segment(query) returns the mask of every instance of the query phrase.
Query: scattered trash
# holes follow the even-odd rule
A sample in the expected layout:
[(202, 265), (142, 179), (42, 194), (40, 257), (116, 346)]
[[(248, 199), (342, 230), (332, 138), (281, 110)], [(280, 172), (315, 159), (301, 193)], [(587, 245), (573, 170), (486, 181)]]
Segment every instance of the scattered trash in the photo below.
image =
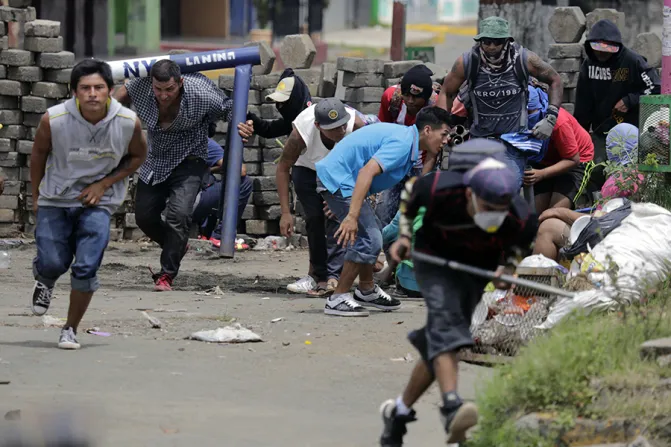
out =
[(154, 317), (149, 315), (147, 312), (143, 311), (142, 314), (150, 323), (152, 326), (152, 328), (159, 329), (161, 329), (162, 325), (162, 323), (158, 319)]
[(248, 348), (248, 351), (253, 352), (257, 352), (252, 348)]
[(175, 434), (179, 433), (179, 429), (174, 428), (170, 428), (162, 426), (160, 426), (160, 429), (166, 434)]
[(13, 411), (9, 411), (5, 414), (4, 419), (7, 421), (16, 421), (21, 419), (21, 410), (11, 410)]
[(214, 330), (209, 330), (201, 331), (191, 334), (189, 338), (190, 339), (213, 343), (235, 343), (258, 342), (262, 342), (263, 340), (260, 336), (248, 329), (243, 327), (238, 322), (232, 326), (227, 326), (223, 328), (219, 328)]
[(111, 333), (105, 332), (101, 332), (99, 328), (95, 327), (94, 328), (90, 328), (85, 330), (85, 333), (104, 337), (108, 337), (112, 335)]
[(66, 320), (62, 318), (56, 318), (48, 315), (44, 315), (42, 318), (42, 322), (45, 328), (46, 327), (61, 327), (64, 325)]
[(259, 278), (258, 274), (255, 278), (253, 285), (254, 284), (258, 284), (260, 276)]
[(396, 358), (392, 358), (389, 360), (396, 362), (406, 362), (408, 363), (413, 362), (414, 359), (410, 353), (409, 353), (404, 356), (405, 357)]
[(400, 321), (395, 324), (400, 325), (404, 323), (404, 321)]
[(187, 312), (188, 310), (184, 308), (176, 309), (169, 309), (157, 308), (159, 309), (154, 309), (153, 312), (158, 313), (176, 313)]
[(11, 384), (11, 381), (7, 380), (0, 380), (0, 385), (7, 385)]
[(224, 291), (218, 286), (216, 286), (204, 292), (196, 292), (196, 295), (212, 296), (219, 297), (224, 296)]
[(284, 320), (283, 319), (282, 317), (278, 317), (280, 318), (276, 318), (272, 320), (271, 319), (271, 323), (276, 323)]
[(263, 297), (262, 300), (270, 300), (270, 297)]
[(240, 238), (235, 240), (235, 250), (238, 251), (245, 251), (250, 249), (250, 245), (246, 244), (244, 239)]
[(260, 240), (259, 240), (253, 250), (257, 251), (266, 250), (284, 250), (287, 246), (287, 242), (286, 238), (278, 236), (269, 236), (265, 238)]
[(178, 351), (183, 352), (185, 351), (185, 348), (179, 348)]
[(305, 343), (305, 345), (310, 345), (313, 343), (309, 340), (306, 340)]
[(285, 347), (289, 346), (290, 344), (290, 342), (284, 342), (281, 344)]

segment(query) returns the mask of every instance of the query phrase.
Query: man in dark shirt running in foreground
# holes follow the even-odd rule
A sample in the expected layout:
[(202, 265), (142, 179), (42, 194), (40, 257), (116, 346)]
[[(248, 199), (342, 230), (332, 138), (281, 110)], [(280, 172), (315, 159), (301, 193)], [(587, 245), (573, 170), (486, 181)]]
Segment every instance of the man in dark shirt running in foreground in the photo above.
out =
[[(502, 273), (507, 257), (513, 253), (515, 248), (528, 249), (534, 237), (536, 226), (535, 217), (530, 215), (527, 205), (518, 193), (516, 175), (505, 163), (489, 156), (468, 172), (439, 171), (408, 182), (402, 196), (399, 238), (390, 249), (392, 258), (399, 261), (409, 256), (411, 247), (412, 223), (422, 206), (426, 209), (422, 228), (416, 233), (415, 250), (421, 252), (472, 265)], [(426, 327), (409, 333), (409, 340), (421, 354), (421, 360), (416, 364), (404, 393), (395, 400), (388, 400), (381, 405), (381, 412), (385, 426), (379, 445), (386, 447), (402, 446), (407, 423), (416, 420), (413, 405), (437, 378), (442, 396), (441, 418), (448, 436), (448, 444), (465, 441), (466, 431), (477, 424), (478, 414), (474, 404), (462, 402), (457, 393), (458, 351), (473, 344), (470, 332), (471, 315), (482, 296), (487, 280), (415, 260), (416, 279), (428, 311)]]

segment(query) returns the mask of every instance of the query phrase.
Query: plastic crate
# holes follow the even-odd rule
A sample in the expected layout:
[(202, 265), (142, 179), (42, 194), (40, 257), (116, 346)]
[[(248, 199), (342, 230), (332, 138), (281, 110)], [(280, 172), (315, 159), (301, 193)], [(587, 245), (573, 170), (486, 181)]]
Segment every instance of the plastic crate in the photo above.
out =
[[(640, 97), (639, 128), (638, 161), (640, 170), (646, 171), (671, 172), (671, 149), (669, 124), (671, 123), (671, 95), (651, 95)], [(646, 159), (650, 154), (655, 154), (657, 161), (657, 166), (646, 165)]]

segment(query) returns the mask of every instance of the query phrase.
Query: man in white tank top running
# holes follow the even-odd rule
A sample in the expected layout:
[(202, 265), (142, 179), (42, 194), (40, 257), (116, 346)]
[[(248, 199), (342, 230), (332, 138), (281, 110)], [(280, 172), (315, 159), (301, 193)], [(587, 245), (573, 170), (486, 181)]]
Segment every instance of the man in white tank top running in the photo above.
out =
[(310, 259), (309, 274), (286, 287), (293, 293), (306, 293), (311, 296), (322, 297), (332, 293), (336, 286), (343, 263), (344, 250), (336, 244), (333, 236), (338, 227), (338, 222), (325, 216), (323, 199), (317, 191), (315, 164), (326, 156), (333, 147), (348, 134), (366, 125), (365, 117), (354, 109), (345, 106), (339, 99), (327, 98), (303, 111), (293, 122), (293, 130), (285, 144), (277, 169), (276, 179), (282, 214), (280, 222), (281, 235), (288, 237), (293, 233), (294, 219), (291, 213), (289, 194), (290, 171), (296, 193), (305, 213)]
[(36, 282), (31, 302), (32, 312), (37, 315), (44, 315), (49, 308), (55, 283), (71, 266), (71, 291), (67, 320), (61, 332), (58, 347), (62, 349), (79, 349), (80, 345), (76, 337), (78, 327), (99, 284), (97, 273), (110, 237), (110, 218), (125, 199), (129, 177), (140, 167), (147, 157), (147, 143), (143, 135), (141, 125), (135, 113), (109, 96), (114, 83), (110, 66), (102, 61), (87, 58), (73, 68), (70, 82), (73, 98), (48, 109), (39, 123), (31, 154), (31, 173), (33, 208), (36, 218), (35, 234), (37, 254), (33, 262), (33, 270)]

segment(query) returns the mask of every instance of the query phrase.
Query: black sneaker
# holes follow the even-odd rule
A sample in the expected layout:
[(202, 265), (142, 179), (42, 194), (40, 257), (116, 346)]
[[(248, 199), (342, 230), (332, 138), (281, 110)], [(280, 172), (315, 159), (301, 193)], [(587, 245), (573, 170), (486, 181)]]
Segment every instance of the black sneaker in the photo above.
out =
[(354, 294), (354, 299), (364, 307), (371, 307), (379, 309), (379, 310), (388, 311), (398, 310), (401, 306), (401, 302), (397, 299), (393, 298), (385, 292), (376, 284), (374, 291), (369, 294), (364, 294), (357, 288)]
[(54, 287), (50, 288), (36, 280), (32, 296), (31, 305), (31, 309), (34, 315), (41, 316), (45, 314), (48, 310), (52, 299), (53, 293), (53, 288)]
[(384, 424), (384, 430), (380, 438), (380, 447), (401, 447), (403, 444), (403, 437), (407, 432), (406, 424), (416, 420), (416, 413), (412, 409), (409, 415), (396, 415), (396, 401), (392, 399), (386, 401), (381, 405), (380, 410)]
[(478, 420), (478, 414), (477, 407), (472, 403), (468, 402), (462, 404), (458, 407), (449, 411), (445, 410), (445, 408), (441, 408), (440, 412), (442, 421), (448, 436), (447, 444), (460, 443), (466, 441), (466, 432), (477, 424)]
[(324, 314), (347, 317), (365, 317), (369, 316), (369, 312), (355, 301), (353, 299), (351, 294), (348, 293), (330, 297), (326, 300)]

